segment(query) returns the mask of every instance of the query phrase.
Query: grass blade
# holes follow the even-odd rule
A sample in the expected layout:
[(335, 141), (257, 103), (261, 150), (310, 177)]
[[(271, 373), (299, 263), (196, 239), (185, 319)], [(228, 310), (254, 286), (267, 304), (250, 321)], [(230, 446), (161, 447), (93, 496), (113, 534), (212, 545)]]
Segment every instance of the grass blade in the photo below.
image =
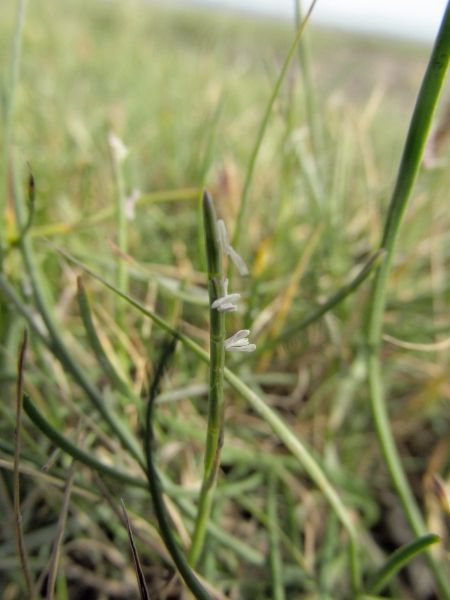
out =
[(28, 554), (25, 545), (22, 524), (22, 519), (20, 505), (20, 471), (19, 467), (20, 447), (20, 434), (22, 418), (22, 395), (23, 373), (24, 363), (28, 337), (27, 330), (25, 329), (22, 342), (19, 353), (18, 364), (17, 392), (16, 397), (16, 425), (14, 437), (15, 442), (14, 455), (14, 514), (15, 528), (19, 555), (28, 591), (29, 597), (34, 599), (36, 592), (35, 587), (29, 564)]
[(188, 560), (191, 566), (195, 566), (199, 559), (204, 543), (206, 532), (206, 525), (210, 515), (216, 479), (220, 463), (220, 454), (223, 443), (223, 424), (224, 418), (223, 385), (225, 358), (225, 313), (210, 307), (218, 298), (224, 295), (224, 289), (222, 279), (222, 254), (217, 226), (217, 217), (214, 205), (209, 192), (205, 190), (203, 198), (203, 210), (204, 230), (208, 276), (208, 285), (210, 309), (210, 382), (208, 409), (208, 419), (203, 480), (199, 500), (197, 517), (188, 556)]
[[(434, 111), (447, 69), (450, 56), (450, 2), (449, 2), (428, 64), (416, 102), (402, 156), (395, 186), (388, 210), (381, 245), (386, 251), (386, 258), (378, 269), (374, 283), (369, 309), (367, 338), (368, 346), (368, 366), (371, 407), (380, 446), (393, 483), (413, 531), (418, 536), (426, 535), (426, 526), (408, 481), (399, 456), (389, 421), (389, 417), (383, 389), (379, 348), (381, 339), (388, 280), (398, 234), (403, 216), (415, 182)], [(432, 555), (427, 552), (427, 558), (444, 598), (450, 599), (450, 582)]]
[(144, 575), (141, 567), (139, 558), (137, 550), (134, 541), (133, 536), (126, 509), (123, 501), (121, 498), (121, 504), (128, 533), (136, 574), (140, 595), (141, 600), (149, 600), (150, 597), (148, 591), (146, 584)]
[(64, 532), (69, 506), (69, 504), (75, 472), (76, 463), (73, 460), (68, 473), (60, 514), (58, 521), (57, 532), (53, 548), (48, 576), (46, 600), (53, 600), (54, 596), (54, 591), (58, 570), (61, 545), (63, 540)]
[(9, 172), (12, 134), (14, 115), (15, 96), (19, 75), (19, 71), (21, 48), (26, 9), (27, 4), (27, 0), (20, 0), (17, 13), (17, 19), (13, 41), (12, 58), (9, 86), (8, 85), (4, 125), (3, 152), (3, 172), (2, 191), (0, 194), (0, 263), (2, 262), (4, 249), (3, 246), (7, 244), (8, 236), (5, 229), (6, 223), (6, 213), (7, 207), (5, 203), (9, 195), (8, 190), (8, 176)]
[(372, 580), (367, 587), (367, 593), (372, 595), (377, 593), (382, 590), (389, 580), (405, 565), (418, 555), (422, 553), (430, 547), (435, 544), (442, 541), (438, 535), (433, 534), (429, 534), (402, 546), (392, 554), (374, 576)]

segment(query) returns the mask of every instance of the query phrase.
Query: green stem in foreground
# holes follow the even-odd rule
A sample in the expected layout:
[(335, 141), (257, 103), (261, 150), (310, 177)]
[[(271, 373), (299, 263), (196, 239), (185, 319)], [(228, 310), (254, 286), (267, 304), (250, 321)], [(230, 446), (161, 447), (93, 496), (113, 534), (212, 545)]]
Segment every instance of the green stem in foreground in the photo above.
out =
[(19, 67), (27, 0), (20, 0), (17, 13), (17, 21), (14, 35), (10, 79), (6, 97), (6, 103), (4, 114), (4, 123), (2, 169), (2, 186), (0, 194), (0, 259), (3, 259), (3, 252), (8, 242), (6, 232), (6, 200), (9, 194), (8, 187), (8, 177), (10, 162), (10, 157), (12, 142), (12, 136), (14, 115), (15, 95), (19, 74)]
[[(210, 386), (208, 412), (208, 419), (203, 481), (199, 499), (198, 511), (188, 557), (189, 562), (193, 567), (197, 563), (203, 548), (207, 524), (211, 510), (216, 478), (220, 462), (220, 453), (223, 441), (223, 390), (225, 351), (224, 345), (225, 337), (225, 326), (224, 313), (210, 307)], [(222, 280), (222, 254), (217, 227), (217, 217), (213, 201), (207, 189), (203, 196), (203, 213), (208, 277), (209, 305), (223, 295), (224, 291)]]
[[(386, 258), (377, 271), (369, 310), (367, 339), (369, 355), (368, 366), (371, 406), (378, 438), (386, 464), (412, 529), (418, 537), (426, 533), (425, 523), (416, 502), (399, 457), (391, 429), (382, 382), (381, 367), (378, 350), (381, 338), (387, 283), (399, 229), (417, 174), (433, 114), (448, 65), (450, 52), (450, 1), (446, 9), (441, 26), (419, 93), (405, 144), (394, 191), (390, 203), (381, 245), (387, 252)], [(450, 584), (443, 570), (429, 552), (428, 559), (444, 598), (450, 599)]]
[(27, 330), (25, 328), (23, 339), (19, 353), (18, 366), (17, 391), (16, 404), (16, 425), (14, 437), (14, 490), (13, 494), (14, 508), (14, 521), (17, 540), (18, 552), (29, 596), (32, 600), (36, 594), (35, 586), (29, 563), (28, 553), (25, 544), (23, 529), (22, 517), (20, 505), (20, 473), (19, 469), (20, 449), (20, 440), (22, 417), (22, 398), (23, 372), (28, 336)]

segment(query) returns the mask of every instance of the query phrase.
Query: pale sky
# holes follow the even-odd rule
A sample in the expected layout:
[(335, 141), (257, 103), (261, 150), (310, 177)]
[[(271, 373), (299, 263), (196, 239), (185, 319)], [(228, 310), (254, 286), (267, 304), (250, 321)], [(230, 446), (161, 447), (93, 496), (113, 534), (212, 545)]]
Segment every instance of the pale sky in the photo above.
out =
[[(394, 35), (429, 42), (433, 41), (437, 32), (448, 0), (318, 0), (314, 12), (313, 21), (319, 24), (332, 25), (343, 28), (355, 29), (362, 32), (372, 32), (387, 35)], [(195, 0), (196, 4), (219, 5), (232, 9), (243, 9), (268, 14), (284, 16), (292, 18), (294, 14), (294, 0)], [(312, 0), (303, 1), (301, 6), (304, 13), (309, 7)], [(178, 0), (178, 3), (186, 4), (193, 0)]]

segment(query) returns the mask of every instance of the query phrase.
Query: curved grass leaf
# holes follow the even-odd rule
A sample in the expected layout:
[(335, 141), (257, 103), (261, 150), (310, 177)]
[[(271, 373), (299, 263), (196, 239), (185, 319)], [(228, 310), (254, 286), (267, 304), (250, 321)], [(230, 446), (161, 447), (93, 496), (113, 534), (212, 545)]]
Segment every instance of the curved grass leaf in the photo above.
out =
[(429, 534), (404, 545), (395, 551), (373, 577), (367, 588), (367, 594), (377, 594), (398, 571), (414, 558), (425, 551), (431, 546), (441, 541), (441, 538), (435, 534)]

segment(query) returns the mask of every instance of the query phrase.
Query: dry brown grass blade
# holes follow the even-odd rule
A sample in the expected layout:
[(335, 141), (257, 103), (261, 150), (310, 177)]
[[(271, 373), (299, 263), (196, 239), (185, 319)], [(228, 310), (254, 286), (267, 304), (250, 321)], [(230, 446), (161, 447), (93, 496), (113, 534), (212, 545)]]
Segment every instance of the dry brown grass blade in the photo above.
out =
[(141, 567), (139, 558), (136, 547), (134, 541), (133, 536), (128, 517), (123, 500), (121, 498), (121, 504), (129, 537), (135, 568), (141, 600), (151, 600), (147, 589), (143, 572)]
[(58, 521), (56, 536), (50, 561), (47, 586), (46, 600), (53, 600), (54, 596), (54, 591), (58, 569), (60, 556), (61, 546), (63, 539), (69, 506), (75, 472), (76, 461), (73, 460), (69, 469), (60, 514)]
[(22, 520), (20, 505), (20, 471), (19, 467), (20, 451), (20, 436), (22, 413), (22, 398), (23, 370), (28, 337), (27, 329), (25, 329), (21, 346), (19, 352), (17, 371), (18, 372), (17, 383), (16, 408), (16, 425), (14, 439), (14, 514), (15, 528), (19, 555), (30, 599), (35, 598), (35, 587), (29, 563), (23, 535)]

